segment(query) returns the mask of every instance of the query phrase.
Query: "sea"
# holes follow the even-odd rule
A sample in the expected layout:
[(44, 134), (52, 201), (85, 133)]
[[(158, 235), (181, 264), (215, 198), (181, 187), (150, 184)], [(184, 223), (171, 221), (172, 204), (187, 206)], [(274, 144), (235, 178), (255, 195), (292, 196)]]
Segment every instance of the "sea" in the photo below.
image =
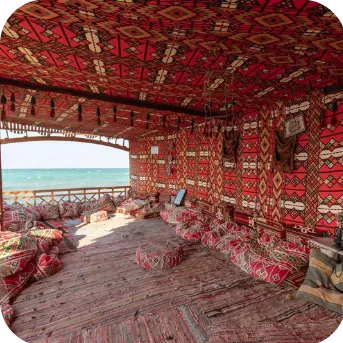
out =
[(129, 186), (129, 168), (123, 168), (103, 169), (95, 168), (93, 169), (3, 169), (3, 191), (30, 190), (43, 190), (52, 189), (75, 188), (101, 187), (116, 186)]

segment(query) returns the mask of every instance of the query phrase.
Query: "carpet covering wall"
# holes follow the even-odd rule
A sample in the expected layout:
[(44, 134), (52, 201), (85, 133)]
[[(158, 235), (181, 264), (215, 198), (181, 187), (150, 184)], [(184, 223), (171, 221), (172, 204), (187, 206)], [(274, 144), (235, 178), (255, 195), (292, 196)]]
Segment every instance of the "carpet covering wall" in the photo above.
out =
[[(288, 102), (263, 107), (258, 110), (250, 110), (236, 115), (235, 128), (239, 133), (238, 154), (237, 163), (225, 162), (222, 157), (222, 133), (207, 138), (202, 135), (203, 127), (196, 127), (194, 135), (190, 133), (190, 129), (182, 130), (175, 134), (163, 135), (162, 127), (159, 135), (147, 136), (131, 142), (131, 184), (133, 188), (145, 192), (167, 192), (173, 194), (180, 188), (187, 188), (188, 194), (211, 203), (222, 201), (235, 205), (237, 210), (274, 220), (289, 225), (300, 225), (315, 228), (320, 231), (333, 231), (336, 223), (334, 214), (343, 208), (343, 105), (339, 105), (335, 116), (330, 109), (332, 98), (323, 98), (319, 91)], [(294, 172), (286, 174), (273, 170), (271, 163), (274, 146), (274, 133), (285, 120), (301, 114), (305, 116), (307, 131), (298, 135), (295, 151)], [(324, 123), (321, 128), (320, 114), (322, 108), (326, 109)], [(151, 146), (159, 146), (159, 155), (151, 155)], [(173, 174), (168, 176), (165, 170), (169, 164), (172, 168)], [(172, 162), (167, 161), (170, 154), (175, 158)], [(174, 150), (169, 149), (170, 142), (174, 142)]]

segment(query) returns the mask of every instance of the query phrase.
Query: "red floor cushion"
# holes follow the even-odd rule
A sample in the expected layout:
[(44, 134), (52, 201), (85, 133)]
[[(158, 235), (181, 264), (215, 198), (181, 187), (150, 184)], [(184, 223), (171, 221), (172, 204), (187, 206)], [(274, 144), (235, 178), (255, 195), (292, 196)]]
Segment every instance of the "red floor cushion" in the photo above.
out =
[(32, 277), (35, 280), (39, 280), (55, 274), (59, 271), (61, 270), (61, 265), (60, 261), (55, 254), (52, 255), (42, 254), (40, 256), (36, 258), (35, 262), (35, 268)]
[(55, 219), (61, 218), (60, 217), (58, 205), (46, 204), (42, 204), (40, 205), (34, 206), (33, 209), (34, 209), (40, 213), (42, 220)]
[(9, 327), (13, 319), (14, 315), (14, 310), (12, 306), (8, 303), (1, 305), (1, 312), (7, 326)]
[(27, 229), (31, 228), (34, 224), (35, 219), (34, 215), (31, 214), (18, 207), (16, 210), (4, 212), (3, 217), (3, 222), (4, 226), (3, 231), (21, 232), (25, 232)]
[(63, 234), (61, 230), (55, 229), (32, 229), (34, 230), (30, 230), (27, 234), (28, 236), (33, 238), (36, 240), (38, 249), (40, 253), (49, 253), (51, 247), (57, 245), (61, 242), (63, 238)]
[(266, 282), (271, 283), (278, 285), (287, 279), (294, 270), (289, 264), (275, 261), (261, 256), (257, 254), (250, 249), (250, 244), (242, 241), (234, 247), (234, 248), (230, 258), (233, 263), (234, 263), (247, 273)]
[(77, 217), (80, 215), (81, 211), (81, 205), (80, 203), (62, 202), (58, 204), (60, 216), (61, 218), (66, 217)]
[(149, 200), (135, 199), (130, 198), (125, 200), (117, 207), (116, 211), (117, 213), (126, 214), (130, 214), (135, 211), (137, 211), (141, 209), (148, 204), (149, 204)]
[(184, 222), (181, 222), (176, 225), (175, 230), (176, 234), (182, 238), (188, 241), (197, 242), (199, 242), (204, 234), (209, 231), (210, 231), (210, 227), (205, 223), (200, 220), (196, 219), (196, 220)]
[(29, 280), (35, 269), (35, 266), (33, 262), (29, 262), (22, 271), (14, 275), (8, 276), (0, 279), (0, 305), (4, 303), (15, 296), (21, 292), (28, 280)]
[(136, 249), (136, 258), (137, 264), (147, 270), (156, 269), (160, 269), (169, 268), (173, 267), (177, 265), (182, 261), (183, 257), (183, 251), (181, 246), (176, 244), (159, 242), (151, 242)]
[(169, 209), (165, 209), (161, 210), (160, 215), (164, 221), (170, 224), (177, 224), (181, 222), (186, 222), (191, 221), (202, 218), (202, 215), (200, 211), (196, 209), (184, 207), (177, 207), (175, 208)]
[(4, 232), (0, 232), (0, 276), (1, 278), (9, 276), (23, 271), (28, 263), (34, 258), (37, 252), (37, 244), (35, 239), (19, 233)]

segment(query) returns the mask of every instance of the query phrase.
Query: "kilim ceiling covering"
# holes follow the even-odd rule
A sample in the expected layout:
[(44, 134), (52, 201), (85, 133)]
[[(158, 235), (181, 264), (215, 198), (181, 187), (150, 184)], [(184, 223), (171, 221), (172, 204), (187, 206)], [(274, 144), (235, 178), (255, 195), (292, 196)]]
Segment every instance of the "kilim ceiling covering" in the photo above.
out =
[[(238, 0), (216, 1), (197, 0), (177, 2), (169, 1), (148, 1), (122, 0), (118, 1), (84, 0), (60, 0), (54, 1), (40, 0), (28, 4), (18, 10), (9, 18), (1, 36), (0, 51), (0, 77), (29, 83), (115, 96), (152, 103), (172, 105), (187, 109), (194, 109), (203, 114), (208, 95), (204, 94), (204, 81), (209, 80), (207, 85), (213, 92), (211, 97), (213, 113), (222, 113), (227, 93), (235, 97), (238, 110), (260, 106), (268, 101), (294, 98), (329, 84), (336, 84), (343, 73), (343, 31), (340, 22), (332, 12), (316, 2), (304, 0)], [(12, 91), (16, 94), (16, 112), (6, 118), (13, 121), (33, 121), (39, 125), (126, 138), (134, 138), (146, 134), (146, 114), (151, 112), (149, 133), (162, 129), (162, 116), (167, 115), (167, 131), (176, 130), (178, 117), (181, 116), (181, 126), (189, 126), (193, 118), (200, 124), (204, 119), (165, 110), (153, 110), (143, 107), (117, 104), (117, 123), (112, 122), (112, 112), (113, 104), (98, 100), (88, 100), (83, 103), (83, 122), (77, 122), (77, 103), (84, 100), (65, 94), (26, 90), (6, 85), (5, 92), (8, 100)], [(30, 94), (37, 97), (36, 117), (30, 116)], [(49, 119), (51, 97), (56, 101), (56, 118)], [(101, 110), (101, 125), (97, 126), (96, 109), (99, 105)], [(130, 111), (134, 111), (134, 128), (130, 127)], [(208, 70), (214, 70), (213, 77), (208, 77)]]

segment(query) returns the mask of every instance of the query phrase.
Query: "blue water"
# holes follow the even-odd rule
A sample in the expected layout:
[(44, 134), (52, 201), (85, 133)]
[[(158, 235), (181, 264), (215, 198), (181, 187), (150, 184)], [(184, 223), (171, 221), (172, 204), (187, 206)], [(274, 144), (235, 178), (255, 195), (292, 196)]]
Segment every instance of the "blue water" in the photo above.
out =
[(70, 188), (78, 188), (116, 186), (120, 186), (129, 185), (129, 168), (123, 168), (103, 169), (96, 168), (92, 169), (3, 169), (3, 191), (26, 190), (40, 190), (47, 189)]

